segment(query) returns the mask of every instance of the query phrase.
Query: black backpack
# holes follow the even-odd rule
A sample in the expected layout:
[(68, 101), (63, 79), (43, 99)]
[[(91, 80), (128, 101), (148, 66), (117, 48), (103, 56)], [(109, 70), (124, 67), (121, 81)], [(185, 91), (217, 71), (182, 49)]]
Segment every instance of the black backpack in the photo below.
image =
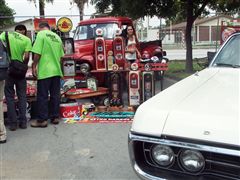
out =
[[(4, 42), (3, 43), (1, 39), (0, 41), (0, 81), (5, 80), (7, 78), (8, 74), (8, 69), (10, 60), (7, 52), (7, 48)], [(8, 36), (7, 33), (6, 31), (6, 36)]]

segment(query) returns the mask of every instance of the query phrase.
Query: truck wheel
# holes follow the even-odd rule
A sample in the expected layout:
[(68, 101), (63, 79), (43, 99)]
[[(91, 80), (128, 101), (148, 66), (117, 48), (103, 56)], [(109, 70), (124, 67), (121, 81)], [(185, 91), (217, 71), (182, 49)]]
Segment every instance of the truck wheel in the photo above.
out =
[(108, 97), (104, 97), (102, 101), (103, 105), (105, 106), (109, 106), (110, 105), (109, 98)]
[(96, 105), (100, 105), (109, 106), (109, 100), (108, 96), (103, 96), (101, 97), (96, 97), (92, 98), (93, 103)]
[(94, 97), (93, 96), (92, 101), (95, 105), (96, 106), (102, 104), (100, 103), (101, 101), (100, 97)]

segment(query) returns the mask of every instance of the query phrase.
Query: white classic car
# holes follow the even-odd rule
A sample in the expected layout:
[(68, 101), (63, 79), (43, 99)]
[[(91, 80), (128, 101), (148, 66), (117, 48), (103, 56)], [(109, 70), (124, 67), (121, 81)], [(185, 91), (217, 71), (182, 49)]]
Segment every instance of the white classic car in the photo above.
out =
[(144, 103), (137, 109), (131, 129), (129, 133), (129, 152), (132, 165), (135, 172), (143, 179), (167, 179), (176, 180), (180, 179), (189, 180), (215, 180), (240, 179), (240, 33), (236, 33), (229, 38), (216, 54), (209, 67), (181, 81), (161, 92)]

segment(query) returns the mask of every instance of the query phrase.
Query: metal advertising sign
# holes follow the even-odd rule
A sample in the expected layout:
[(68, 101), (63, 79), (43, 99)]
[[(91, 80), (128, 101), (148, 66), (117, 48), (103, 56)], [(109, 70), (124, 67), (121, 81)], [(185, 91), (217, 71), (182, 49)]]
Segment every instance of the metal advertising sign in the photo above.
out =
[(57, 22), (57, 26), (60, 31), (64, 33), (66, 33), (70, 31), (71, 31), (72, 27), (73, 27), (73, 23), (72, 23), (71, 19), (70, 19), (66, 17), (61, 17)]
[(34, 29), (37, 31), (39, 31), (39, 27), (38, 27), (40, 23), (44, 22), (48, 23), (51, 29), (56, 29), (56, 19), (54, 18), (35, 18), (34, 21)]

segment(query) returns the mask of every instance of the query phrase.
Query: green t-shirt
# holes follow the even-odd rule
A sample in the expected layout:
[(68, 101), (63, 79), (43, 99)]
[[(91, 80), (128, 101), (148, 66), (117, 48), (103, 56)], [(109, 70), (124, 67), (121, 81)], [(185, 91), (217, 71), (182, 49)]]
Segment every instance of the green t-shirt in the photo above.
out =
[[(32, 47), (32, 44), (30, 38), (17, 32), (8, 32), (8, 36), (10, 47), (11, 55), (11, 59), (14, 60), (18, 60), (22, 62), (23, 60), (23, 56), (25, 52), (27, 52), (31, 51)], [(0, 39), (6, 42), (5, 32), (4, 32), (0, 34)]]
[(32, 49), (32, 52), (41, 55), (38, 65), (38, 79), (45, 79), (51, 77), (58, 76), (62, 76), (63, 74), (62, 73), (61, 64), (60, 62), (61, 58), (64, 54), (62, 43), (62, 42), (59, 36), (55, 33), (49, 30), (44, 30), (39, 32), (38, 33), (35, 42)]

